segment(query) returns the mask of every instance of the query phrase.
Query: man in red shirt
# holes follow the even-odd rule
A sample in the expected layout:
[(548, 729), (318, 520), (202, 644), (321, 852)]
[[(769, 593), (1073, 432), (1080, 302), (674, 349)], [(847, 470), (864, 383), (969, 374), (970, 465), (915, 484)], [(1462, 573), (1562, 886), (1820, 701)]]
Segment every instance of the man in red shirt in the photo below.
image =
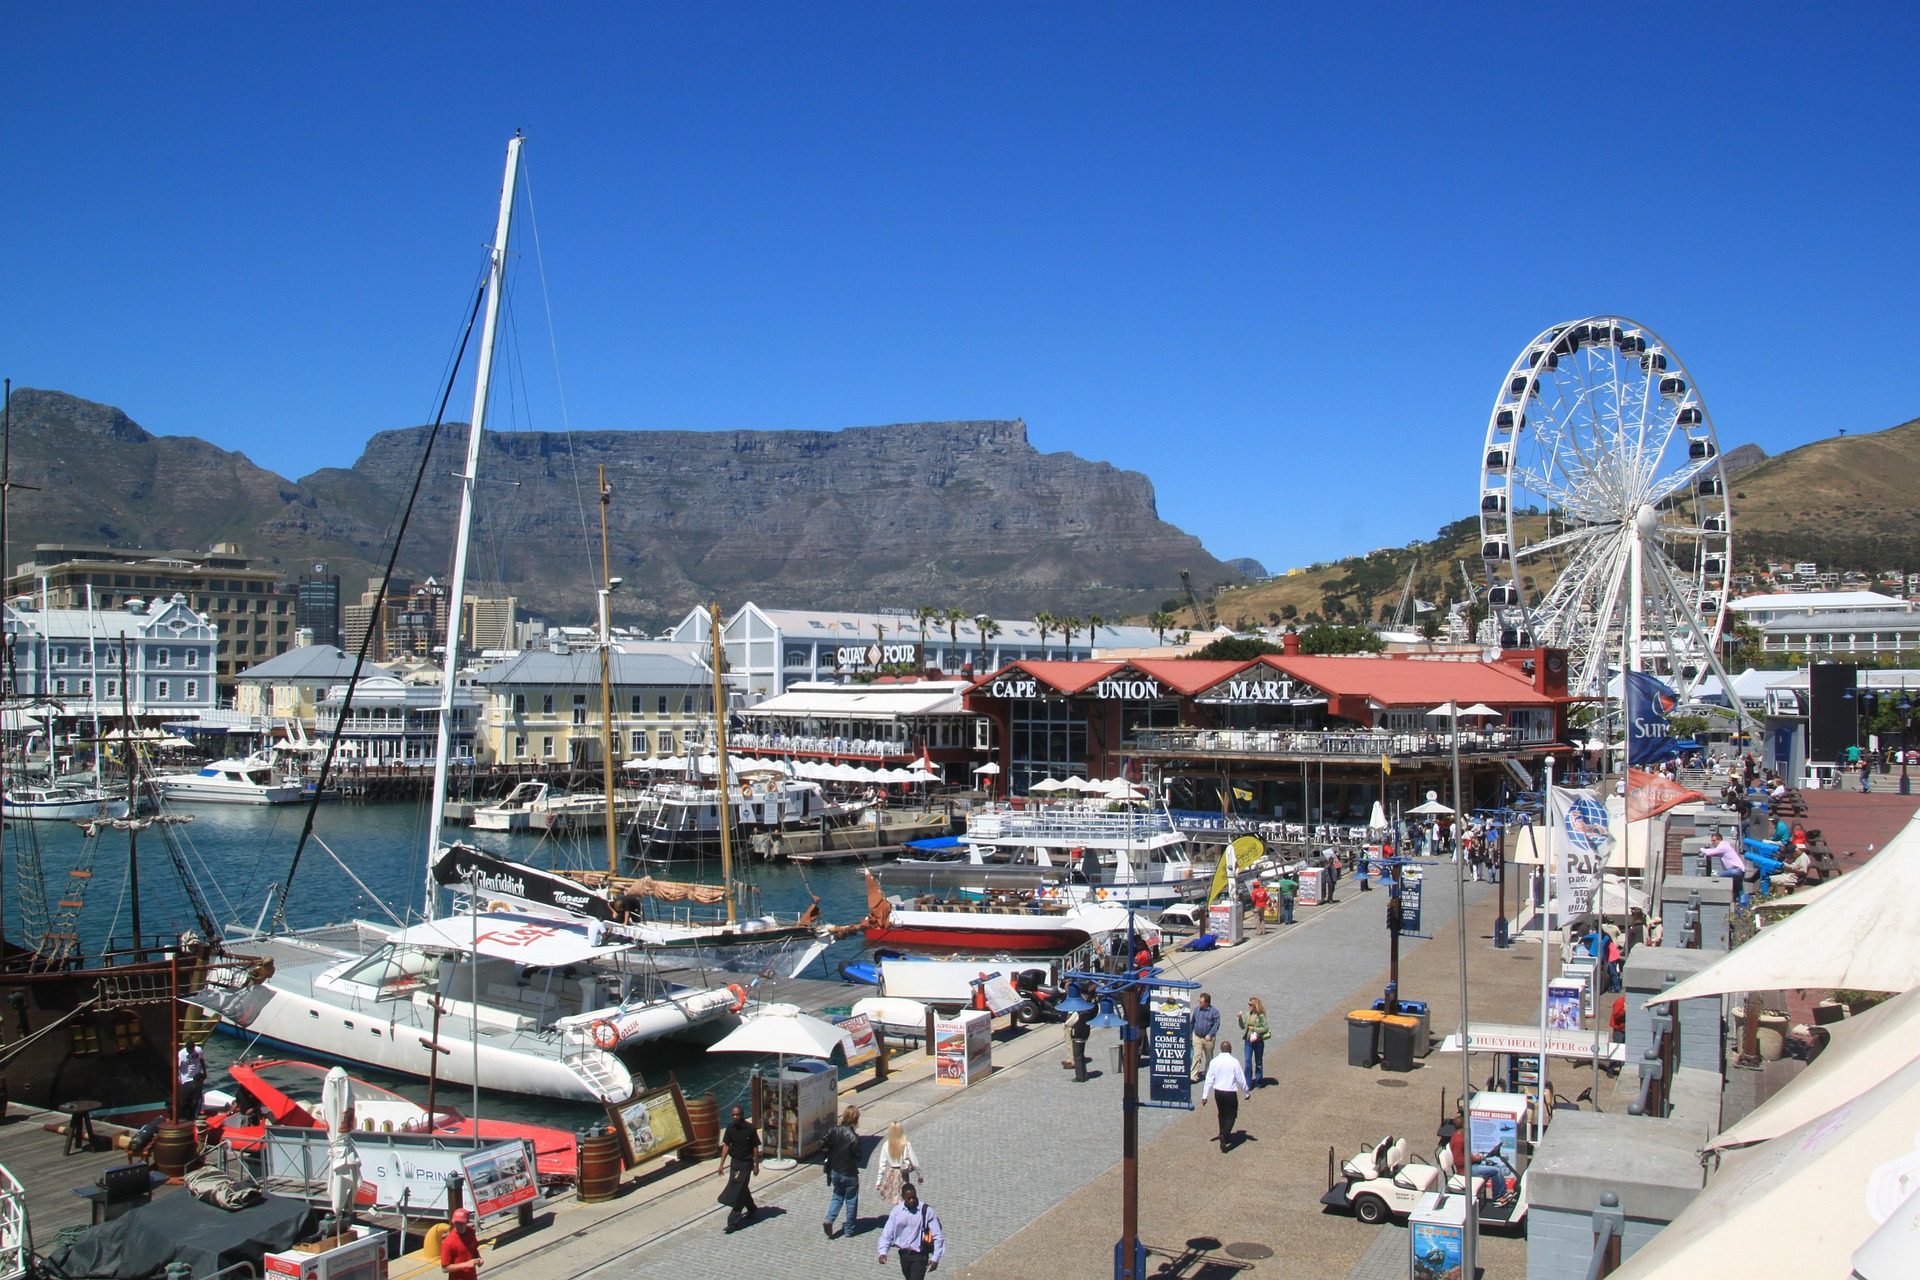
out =
[(1266, 911), (1270, 900), (1270, 894), (1263, 883), (1256, 880), (1252, 886), (1249, 894), (1253, 911), (1256, 934), (1264, 935)]
[(444, 1274), (452, 1280), (475, 1280), (482, 1261), (479, 1256), (479, 1245), (466, 1208), (453, 1210), (450, 1220), (450, 1227), (442, 1241), (441, 1262)]

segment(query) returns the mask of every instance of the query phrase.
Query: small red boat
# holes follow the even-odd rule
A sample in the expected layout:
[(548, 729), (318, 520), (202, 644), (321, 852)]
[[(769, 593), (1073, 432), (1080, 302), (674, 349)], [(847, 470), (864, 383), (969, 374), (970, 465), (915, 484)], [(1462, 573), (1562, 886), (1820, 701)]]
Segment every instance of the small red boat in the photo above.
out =
[[(1117, 904), (1072, 902), (1037, 891), (997, 891), (986, 898), (920, 896), (900, 899), (888, 898), (871, 872), (867, 875), (869, 915), (864, 922), (865, 940), (870, 947), (954, 948), (971, 951), (1056, 954), (1068, 951), (1096, 936), (1129, 928), (1128, 910)], [(1157, 932), (1142, 921), (1133, 926), (1141, 932)]]
[[(569, 1130), (505, 1121), (468, 1119), (457, 1109), (437, 1104), (433, 1112), (395, 1093), (350, 1077), (356, 1125), (363, 1130), (423, 1133), (497, 1141), (524, 1138), (534, 1144), (538, 1177), (543, 1184), (575, 1181), (578, 1171), (577, 1136)], [(235, 1085), (258, 1102), (262, 1122), (250, 1124), (247, 1110), (216, 1113), (206, 1118), (210, 1142), (227, 1141), (236, 1151), (252, 1152), (262, 1140), (266, 1126), (323, 1128), (318, 1115), (320, 1093), (329, 1068), (292, 1060), (265, 1060), (236, 1063), (228, 1069)], [(310, 1099), (310, 1104), (295, 1100), (295, 1094)]]

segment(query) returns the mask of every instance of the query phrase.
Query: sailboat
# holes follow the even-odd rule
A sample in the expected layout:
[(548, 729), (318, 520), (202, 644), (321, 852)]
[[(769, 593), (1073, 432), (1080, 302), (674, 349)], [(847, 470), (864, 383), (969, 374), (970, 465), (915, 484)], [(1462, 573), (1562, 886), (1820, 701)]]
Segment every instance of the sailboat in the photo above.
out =
[[(205, 989), (194, 998), (249, 1038), (302, 1054), (448, 1083), (583, 1102), (623, 1101), (635, 1091), (632, 1074), (615, 1051), (699, 1027), (745, 1004), (740, 989), (679, 985), (660, 976), (644, 948), (608, 935), (598, 920), (536, 915), (503, 900), (477, 877), (468, 879), (454, 913), (440, 913), (440, 836), (451, 764), (453, 708), (476, 480), (504, 285), (522, 139), (511, 139), (486, 289), (486, 309), (468, 437), (452, 577), (426, 859), (426, 919), (393, 932), (359, 924), (348, 937), (302, 939), (307, 957), (319, 950), (325, 959), (252, 974), (244, 982)], [(262, 948), (270, 955), (300, 956), (298, 950)]]

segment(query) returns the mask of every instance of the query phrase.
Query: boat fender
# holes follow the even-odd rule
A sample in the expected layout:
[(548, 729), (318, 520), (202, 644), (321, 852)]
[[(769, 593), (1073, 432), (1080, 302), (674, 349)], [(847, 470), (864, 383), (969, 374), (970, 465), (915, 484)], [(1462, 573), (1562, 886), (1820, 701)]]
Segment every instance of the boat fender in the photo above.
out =
[(1098, 901), (1105, 901), (1108, 896), (1107, 889), (1101, 888), (1096, 890), (1095, 896)]
[(618, 1045), (620, 1038), (618, 1029), (612, 1022), (605, 1019), (597, 1019), (591, 1025), (590, 1029), (592, 1040), (597, 1047), (603, 1050), (612, 1050)]
[(734, 996), (734, 1001), (730, 1008), (729, 1012), (738, 1013), (743, 1009), (747, 1001), (746, 990), (740, 984), (729, 984), (727, 988)]

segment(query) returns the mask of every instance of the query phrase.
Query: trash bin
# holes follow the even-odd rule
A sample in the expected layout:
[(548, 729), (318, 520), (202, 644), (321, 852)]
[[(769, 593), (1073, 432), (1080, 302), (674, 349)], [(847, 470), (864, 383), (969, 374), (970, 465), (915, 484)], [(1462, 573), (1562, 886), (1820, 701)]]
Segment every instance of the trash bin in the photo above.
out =
[(1419, 1018), (1403, 1015), (1382, 1017), (1380, 1024), (1382, 1068), (1387, 1071), (1404, 1072), (1413, 1071), (1419, 1022)]
[(1348, 1062), (1350, 1066), (1370, 1067), (1379, 1059), (1379, 1031), (1383, 1016), (1380, 1012), (1373, 1010), (1354, 1010), (1347, 1015), (1348, 1035)]
[[(1403, 999), (1398, 1001), (1400, 1014), (1416, 1018), (1419, 1024), (1415, 1036), (1415, 1056), (1421, 1058), (1429, 1056), (1431, 1041), (1431, 1023), (1429, 1002)], [(1382, 999), (1374, 1001), (1372, 1009), (1384, 1015), (1386, 1002)]]

